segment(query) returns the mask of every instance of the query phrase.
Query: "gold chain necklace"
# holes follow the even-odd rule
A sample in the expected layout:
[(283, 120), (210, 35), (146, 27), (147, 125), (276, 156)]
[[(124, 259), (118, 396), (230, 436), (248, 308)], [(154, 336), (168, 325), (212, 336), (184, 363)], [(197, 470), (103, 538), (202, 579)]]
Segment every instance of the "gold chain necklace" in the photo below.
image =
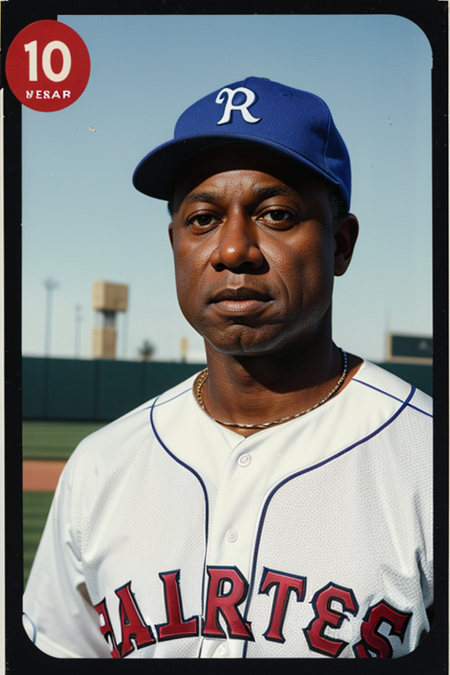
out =
[(211, 416), (207, 410), (204, 403), (202, 392), (203, 387), (209, 375), (208, 368), (204, 369), (199, 376), (196, 387), (196, 394), (197, 402), (205, 413), (214, 421), (222, 425), (247, 429), (261, 429), (286, 422), (304, 415), (314, 410), (322, 405), (332, 397), (342, 386), (346, 378), (348, 361), (346, 352), (340, 349), (343, 359), (343, 369), (340, 377), (338, 381), (331, 391), (319, 402), (313, 406), (296, 414), (279, 419), (271, 422), (258, 424), (244, 424), (227, 422), (219, 420)]

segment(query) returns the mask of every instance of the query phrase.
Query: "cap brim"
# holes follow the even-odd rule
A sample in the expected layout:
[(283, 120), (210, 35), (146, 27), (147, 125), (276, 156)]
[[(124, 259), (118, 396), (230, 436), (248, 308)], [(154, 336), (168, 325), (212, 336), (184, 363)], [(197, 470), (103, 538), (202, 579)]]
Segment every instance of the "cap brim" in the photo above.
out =
[(133, 183), (136, 189), (148, 196), (163, 200), (170, 201), (172, 194), (172, 189), (175, 176), (181, 164), (193, 155), (203, 150), (216, 146), (232, 143), (236, 141), (269, 148), (279, 154), (289, 158), (312, 170), (333, 184), (340, 185), (339, 181), (333, 178), (306, 158), (278, 143), (262, 139), (255, 140), (255, 136), (248, 136), (244, 134), (228, 134), (221, 134), (180, 138), (168, 142), (158, 147), (143, 158), (135, 170), (133, 177)]

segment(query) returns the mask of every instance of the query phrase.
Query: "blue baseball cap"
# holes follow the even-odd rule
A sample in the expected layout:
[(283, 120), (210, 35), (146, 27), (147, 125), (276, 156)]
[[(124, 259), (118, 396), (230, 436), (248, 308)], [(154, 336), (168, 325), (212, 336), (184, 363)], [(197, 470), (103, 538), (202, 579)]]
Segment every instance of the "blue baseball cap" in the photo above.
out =
[(203, 98), (188, 108), (180, 117), (175, 128), (174, 139), (163, 144), (147, 154), (137, 167), (133, 176), (133, 184), (141, 192), (149, 196), (169, 201), (175, 175), (181, 164), (198, 152), (214, 146), (240, 141), (266, 147), (305, 166), (339, 187), (349, 209), (351, 190), (351, 172), (349, 155), (343, 140), (336, 127), (327, 104), (316, 95), (263, 78), (250, 77), (245, 80), (228, 85)]

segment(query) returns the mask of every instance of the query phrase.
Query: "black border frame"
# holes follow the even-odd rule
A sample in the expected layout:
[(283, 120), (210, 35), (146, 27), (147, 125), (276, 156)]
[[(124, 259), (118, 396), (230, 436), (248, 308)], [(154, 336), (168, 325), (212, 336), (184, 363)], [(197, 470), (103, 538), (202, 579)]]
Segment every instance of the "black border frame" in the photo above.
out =
[[(448, 478), (449, 474), (448, 443), (449, 382), (448, 373), (448, 80), (448, 0), (333, 0), (333, 4), (325, 0), (229, 0), (226, 6), (211, 6), (211, 0), (90, 0), (41, 0), (33, 4), (24, 0), (1, 1), (2, 51), (4, 55), (16, 34), (28, 24), (41, 19), (56, 19), (58, 14), (143, 14), (233, 14), (332, 14), (386, 14), (402, 16), (414, 22), (428, 36), (433, 52), (432, 90), (433, 252), (434, 357), (435, 437), (434, 479), (436, 579), (435, 616), (430, 633), (422, 644), (408, 656), (392, 660), (321, 659), (233, 660), (233, 668), (259, 672), (266, 667), (317, 675), (324, 673), (390, 673), (411, 675), (416, 672), (448, 673)], [(81, 664), (76, 660), (51, 658), (34, 647), (23, 632), (21, 619), (23, 583), (21, 415), (21, 105), (8, 88), (2, 60), (1, 79), (4, 91), (4, 209), (5, 415), (5, 592), (6, 672), (19, 673), (38, 670), (48, 675), (55, 673), (78, 673), (80, 666), (99, 675), (123, 669), (129, 672), (171, 673), (183, 667), (193, 667), (194, 663), (175, 660), (126, 660), (83, 659)], [(215, 660), (214, 669), (219, 674), (230, 669), (229, 661)], [(200, 673), (212, 666), (209, 660), (199, 660), (195, 665)]]

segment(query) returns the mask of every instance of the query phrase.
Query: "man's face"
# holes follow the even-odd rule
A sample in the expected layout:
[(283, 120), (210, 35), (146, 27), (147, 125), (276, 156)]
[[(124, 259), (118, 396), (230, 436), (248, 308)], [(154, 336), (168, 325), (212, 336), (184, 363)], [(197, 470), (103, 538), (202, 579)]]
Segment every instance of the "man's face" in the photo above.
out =
[(269, 354), (306, 346), (330, 328), (331, 302), (334, 275), (343, 273), (348, 265), (357, 231), (356, 219), (352, 216), (352, 235), (341, 233), (331, 208), (328, 184), (310, 171), (287, 166), (286, 161), (257, 149), (235, 146), (226, 146), (205, 152), (189, 162), (180, 173), (173, 194), (173, 221), (169, 227), (174, 255), (178, 297), (181, 309), (189, 323), (219, 352), (236, 355)]

